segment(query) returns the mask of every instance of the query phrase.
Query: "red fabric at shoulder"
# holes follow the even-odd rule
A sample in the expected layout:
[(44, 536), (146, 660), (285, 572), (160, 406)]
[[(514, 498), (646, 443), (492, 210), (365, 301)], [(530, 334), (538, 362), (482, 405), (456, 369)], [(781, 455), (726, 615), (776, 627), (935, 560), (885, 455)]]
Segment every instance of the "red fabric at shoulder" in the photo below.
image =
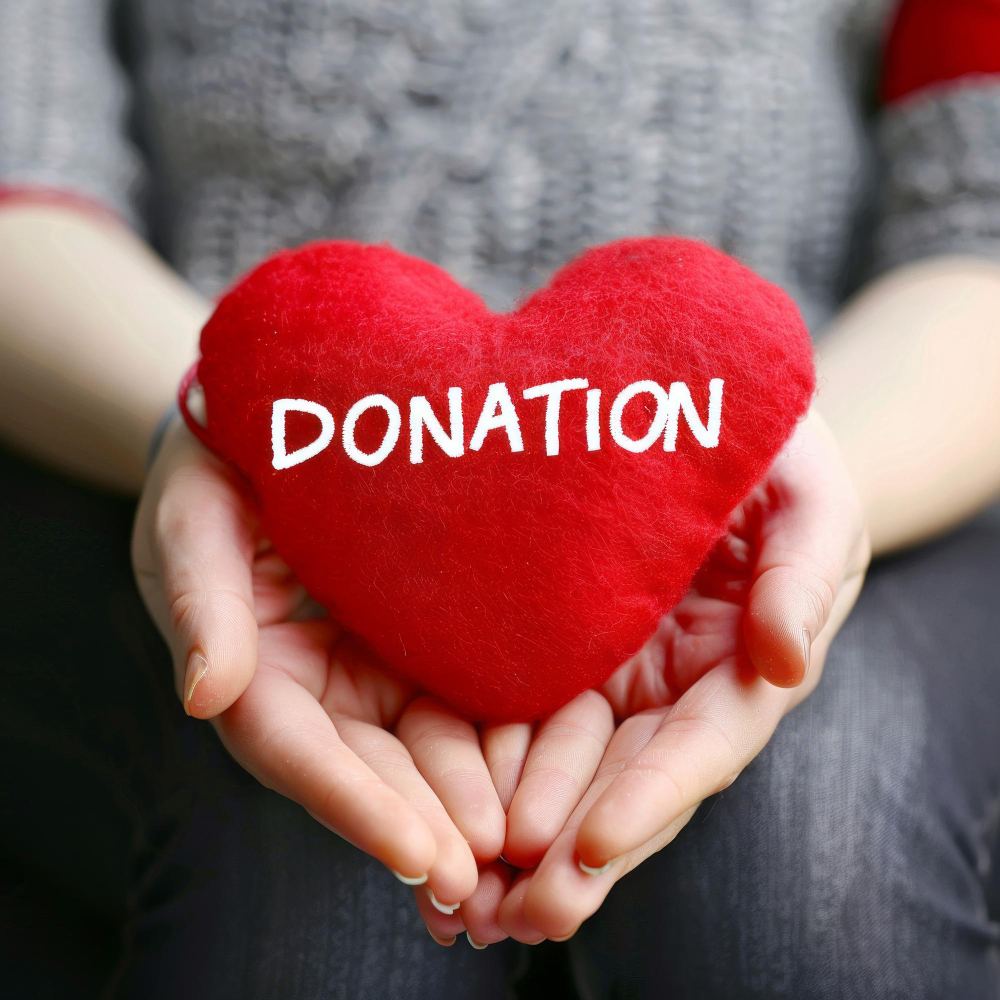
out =
[(886, 45), (881, 89), (884, 103), (893, 103), (930, 86), (977, 74), (1000, 74), (1000, 0), (902, 0)]

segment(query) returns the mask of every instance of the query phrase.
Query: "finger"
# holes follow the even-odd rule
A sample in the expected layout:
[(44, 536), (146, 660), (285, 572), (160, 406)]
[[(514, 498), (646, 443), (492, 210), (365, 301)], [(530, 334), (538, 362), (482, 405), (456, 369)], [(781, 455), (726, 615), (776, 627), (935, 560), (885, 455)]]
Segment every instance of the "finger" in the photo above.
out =
[(228, 470), (192, 445), (168, 474), (154, 510), (148, 515), (151, 540), (147, 564), (136, 568), (145, 594), (150, 595), (151, 609), (171, 649), (179, 691), (186, 712), (200, 718), (211, 718), (230, 706), (248, 686), (256, 665), (258, 635), (253, 610), (252, 564), (254, 547), (254, 515)]
[(588, 874), (580, 867), (576, 844), (579, 826), (591, 808), (628, 762), (656, 733), (662, 718), (663, 711), (643, 713), (626, 719), (615, 733), (593, 782), (529, 880), (519, 887), (519, 892), (510, 892), (501, 906), (500, 925), (519, 940), (533, 942), (544, 936), (557, 941), (571, 937), (582, 922), (598, 909), (615, 881), (651, 853), (673, 838), (695, 811), (691, 808), (654, 839), (595, 874)]
[(534, 872), (521, 872), (515, 878), (499, 909), (498, 922), (503, 931), (509, 936), (522, 943), (532, 945), (540, 943), (545, 939), (545, 935), (527, 921), (524, 910), (525, 896), (530, 886)]
[[(589, 809), (579, 828), (576, 845), (581, 863), (595, 870), (642, 845), (708, 796), (727, 786), (767, 742), (790, 701), (789, 691), (775, 687), (732, 659), (709, 671), (665, 712), (647, 743), (619, 765), (621, 769)], [(622, 760), (620, 748), (613, 739), (607, 755), (611, 765)]]
[(515, 793), (527, 756), (533, 735), (533, 726), (529, 723), (503, 723), (483, 726), (481, 741), (486, 762), (503, 808), (508, 809)]
[(596, 691), (586, 691), (555, 713), (541, 725), (531, 745), (521, 778), (508, 811), (506, 840), (502, 854), (508, 862), (522, 869), (534, 868), (565, 824), (570, 815), (591, 783), (614, 731), (614, 717), (608, 701)]
[(328, 828), (407, 878), (424, 878), (435, 864), (437, 849), (435, 834), (417, 808), (387, 784), (344, 743), (329, 717), (312, 694), (284, 672), (263, 663), (244, 695), (216, 721), (220, 736), (233, 757), (264, 784), (299, 803)]
[(814, 425), (804, 425), (789, 444), (789, 452), (776, 463), (771, 478), (773, 509), (766, 514), (761, 525), (760, 548), (744, 619), (744, 642), (751, 661), (763, 677), (780, 687), (800, 684), (809, 669), (812, 644), (826, 626), (845, 576), (866, 566), (863, 513), (829, 431), (817, 421)]
[(433, 906), (424, 886), (415, 886), (413, 890), (414, 898), (417, 908), (427, 927), (430, 936), (440, 945), (449, 947), (455, 943), (457, 937), (465, 932), (461, 911), (457, 911), (453, 914), (444, 914)]
[[(345, 633), (325, 645), (321, 644), (326, 660), (321, 686), (310, 689), (336, 727), (345, 745), (374, 773), (415, 808), (432, 831), (436, 841), (436, 857), (420, 889), (441, 910), (451, 912), (476, 888), (477, 865), (467, 842), (453, 822), (437, 796), (419, 772), (408, 750), (389, 729), (412, 697), (406, 684), (388, 679), (371, 651)], [(287, 638), (282, 643), (283, 669), (307, 683), (308, 672), (303, 668), (301, 652), (290, 647)], [(328, 618), (268, 629), (264, 636), (295, 630), (320, 634), (325, 627), (331, 635), (337, 628)]]
[(856, 602), (863, 586), (865, 574), (861, 571), (848, 576), (836, 597), (829, 619), (819, 635), (813, 640), (810, 657), (811, 666), (805, 681), (793, 690), (790, 708), (800, 704), (818, 685), (831, 643), (848, 617)]
[(259, 627), (286, 621), (321, 616), (316, 614), (302, 614), (310, 599), (294, 572), (276, 552), (270, 542), (264, 538), (259, 538), (257, 544), (252, 573), (254, 614)]
[(694, 814), (697, 807), (692, 807), (645, 844), (619, 859), (606, 870), (596, 874), (588, 874), (579, 867), (575, 850), (576, 827), (571, 823), (560, 834), (525, 887), (521, 901), (520, 914), (505, 913), (508, 919), (556, 941), (565, 940), (573, 936), (581, 924), (599, 909), (615, 882), (673, 840)]
[(334, 716), (334, 721), (346, 745), (386, 783), (417, 810), (435, 837), (436, 854), (425, 884), (419, 887), (419, 892), (427, 897), (433, 907), (447, 913), (455, 911), (474, 890), (477, 882), (477, 865), (469, 845), (430, 786), (420, 773), (406, 748), (399, 739), (379, 726), (354, 719)]
[(396, 734), (409, 752), (419, 772), (436, 794), (456, 827), (468, 844), (477, 863), (484, 864), (497, 858), (502, 850), (506, 828), (506, 817), (485, 761), (477, 732), (473, 725), (435, 698), (423, 696), (409, 705), (397, 723)]
[(463, 903), (461, 913), (469, 942), (476, 949), (502, 941), (508, 936), (499, 923), (499, 909), (508, 892), (515, 873), (510, 866), (500, 861), (496, 861), (480, 869), (477, 887), (471, 896)]

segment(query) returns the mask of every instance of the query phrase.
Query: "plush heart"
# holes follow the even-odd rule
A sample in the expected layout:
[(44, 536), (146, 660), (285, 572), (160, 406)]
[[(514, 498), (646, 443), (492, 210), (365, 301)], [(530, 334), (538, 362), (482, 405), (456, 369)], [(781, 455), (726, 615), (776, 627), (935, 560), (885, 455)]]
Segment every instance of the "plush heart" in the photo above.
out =
[(206, 443), (245, 474), (256, 495), (265, 531), (312, 595), (394, 669), (475, 719), (532, 719), (604, 680), (652, 634), (659, 619), (678, 601), (737, 506), (761, 478), (809, 403), (814, 384), (810, 339), (797, 309), (783, 292), (718, 250), (680, 238), (626, 239), (587, 251), (510, 313), (495, 313), (440, 268), (387, 247), (325, 241), (276, 255), (256, 268), (224, 297), (202, 333), (198, 375), (206, 400)]

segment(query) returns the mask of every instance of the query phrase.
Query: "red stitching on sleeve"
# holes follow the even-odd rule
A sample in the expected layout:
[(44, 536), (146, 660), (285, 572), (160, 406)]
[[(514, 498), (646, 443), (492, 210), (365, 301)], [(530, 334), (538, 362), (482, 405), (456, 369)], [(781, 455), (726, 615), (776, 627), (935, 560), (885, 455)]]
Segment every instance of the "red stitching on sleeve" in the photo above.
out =
[(68, 208), (105, 221), (113, 221), (121, 225), (128, 225), (115, 210), (94, 198), (69, 190), (39, 185), (0, 185), (0, 210), (8, 206), (28, 204), (47, 205)]

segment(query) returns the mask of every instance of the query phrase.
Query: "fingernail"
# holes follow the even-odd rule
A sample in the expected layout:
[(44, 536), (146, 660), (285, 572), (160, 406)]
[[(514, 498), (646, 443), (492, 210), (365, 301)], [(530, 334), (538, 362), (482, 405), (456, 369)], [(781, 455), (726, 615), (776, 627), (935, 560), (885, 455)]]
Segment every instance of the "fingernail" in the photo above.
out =
[(453, 936), (446, 938), (441, 938), (428, 928), (428, 933), (436, 943), (444, 947), (451, 947), (455, 942), (457, 937)]
[(613, 864), (615, 859), (611, 859), (602, 866), (597, 868), (588, 866), (583, 863), (582, 860), (578, 860), (578, 864), (580, 868), (585, 874), (593, 876), (598, 876), (607, 872)]
[(399, 881), (408, 886), (418, 886), (426, 883), (428, 877), (427, 874), (414, 878), (405, 876), (398, 872), (392, 869), (389, 869), (392, 873)]
[(443, 904), (437, 900), (431, 888), (427, 886), (426, 891), (431, 903), (440, 913), (447, 915), (451, 915), (460, 907), (459, 903), (452, 905)]
[(476, 941), (472, 938), (470, 933), (467, 930), (466, 935), (469, 944), (476, 950), (485, 950), (488, 945), (484, 943), (480, 943)]
[(206, 658), (200, 653), (196, 651), (190, 654), (187, 662), (185, 674), (185, 692), (184, 709), (190, 714), (189, 707), (197, 686), (208, 670), (208, 663)]
[(803, 626), (802, 633), (803, 661), (804, 667), (804, 675), (808, 674), (810, 665), (811, 653), (811, 638), (808, 629)]

